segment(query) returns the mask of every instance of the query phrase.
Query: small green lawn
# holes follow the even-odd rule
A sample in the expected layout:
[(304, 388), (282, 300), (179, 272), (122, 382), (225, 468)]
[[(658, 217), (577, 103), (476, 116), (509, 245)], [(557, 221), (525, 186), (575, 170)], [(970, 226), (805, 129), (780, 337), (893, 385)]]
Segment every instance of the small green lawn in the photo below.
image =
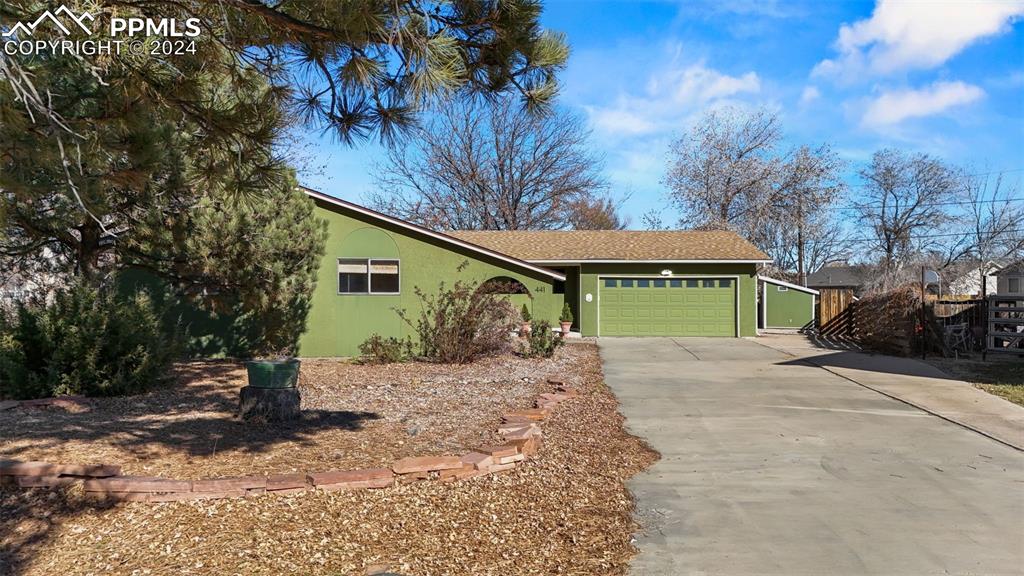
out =
[(931, 363), (955, 377), (972, 383), (979, 388), (993, 394), (1004, 398), (1019, 405), (1024, 406), (1024, 361), (992, 359), (988, 361), (965, 359), (956, 360), (950, 359), (930, 359)]

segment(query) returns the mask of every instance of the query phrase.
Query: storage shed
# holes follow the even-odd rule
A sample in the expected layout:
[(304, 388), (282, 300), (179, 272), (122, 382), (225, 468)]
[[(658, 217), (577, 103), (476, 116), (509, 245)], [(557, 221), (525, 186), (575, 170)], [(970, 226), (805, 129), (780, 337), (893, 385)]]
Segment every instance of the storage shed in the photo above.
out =
[(818, 291), (791, 283), (763, 276), (758, 276), (761, 286), (761, 329), (808, 329), (814, 327), (815, 321), (815, 301)]

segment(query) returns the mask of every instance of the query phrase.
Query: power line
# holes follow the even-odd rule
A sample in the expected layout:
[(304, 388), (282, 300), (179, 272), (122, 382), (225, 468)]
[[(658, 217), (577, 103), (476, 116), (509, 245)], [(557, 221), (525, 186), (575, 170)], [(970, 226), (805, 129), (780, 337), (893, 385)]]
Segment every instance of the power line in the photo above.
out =
[[(1019, 168), (1014, 168), (1002, 170), (997, 170), (967, 174), (961, 175), (964, 177), (969, 177), (986, 176), (994, 174), (1004, 174), (1009, 173), (1024, 172), (1024, 167)], [(865, 183), (848, 183), (847, 186), (851, 188), (862, 188), (870, 186), (872, 184), (864, 182)], [(849, 177), (858, 177), (860, 174), (854, 174)]]
[[(973, 235), (969, 232), (961, 233), (949, 233), (909, 236), (905, 239), (908, 241), (922, 240), (952, 237), (964, 237)], [(837, 242), (837, 244), (870, 243), (877, 243), (881, 241), (874, 238), (850, 238)], [(759, 246), (760, 248), (769, 250), (784, 249), (795, 249), (795, 245), (791, 244), (781, 246), (777, 245), (771, 246)], [(1004, 230), (1000, 232), (1003, 234), (1024, 234), (1024, 229), (1015, 229), (1011, 230)]]
[[(924, 207), (950, 206), (959, 205), (973, 205), (1002, 203), (1017, 202), (1024, 202), (1024, 198), (1015, 198), (973, 200), (927, 203), (916, 205), (917, 208)], [(833, 208), (835, 210), (859, 210), (863, 208), (882, 205), (878, 202), (869, 202), (853, 206), (845, 206)]]

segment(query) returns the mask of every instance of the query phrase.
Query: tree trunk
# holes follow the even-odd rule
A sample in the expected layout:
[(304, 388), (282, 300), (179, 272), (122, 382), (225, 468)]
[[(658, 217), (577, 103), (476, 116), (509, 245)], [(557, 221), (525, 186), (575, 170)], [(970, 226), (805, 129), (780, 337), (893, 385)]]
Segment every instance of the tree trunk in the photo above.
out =
[(90, 279), (94, 277), (99, 266), (101, 230), (98, 224), (90, 218), (77, 228), (80, 236), (76, 252), (76, 271), (79, 277)]
[(301, 417), (300, 405), (301, 401), (299, 390), (295, 388), (259, 388), (251, 386), (244, 386), (240, 390), (239, 416), (244, 420), (257, 420), (271, 422), (278, 422), (294, 420)]

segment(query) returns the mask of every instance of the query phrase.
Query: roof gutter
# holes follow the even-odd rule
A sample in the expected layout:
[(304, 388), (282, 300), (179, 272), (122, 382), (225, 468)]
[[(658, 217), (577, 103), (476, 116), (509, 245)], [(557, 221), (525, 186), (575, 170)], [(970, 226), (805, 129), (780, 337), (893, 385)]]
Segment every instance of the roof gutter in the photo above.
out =
[(676, 264), (764, 264), (771, 263), (771, 260), (751, 259), (648, 259), (644, 260), (630, 259), (577, 259), (551, 260), (531, 259), (527, 262), (538, 264), (552, 264), (556, 265), (563, 264), (604, 263), (630, 264), (639, 263)]

